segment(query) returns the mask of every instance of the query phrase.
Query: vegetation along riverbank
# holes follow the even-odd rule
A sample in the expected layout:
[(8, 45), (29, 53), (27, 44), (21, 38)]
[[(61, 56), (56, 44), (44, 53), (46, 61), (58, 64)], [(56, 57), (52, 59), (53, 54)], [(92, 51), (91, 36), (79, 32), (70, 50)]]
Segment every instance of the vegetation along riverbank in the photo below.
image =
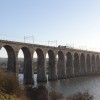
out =
[(88, 91), (86, 91), (82, 93), (80, 92), (65, 98), (60, 92), (56, 91), (52, 91), (48, 92), (47, 88), (45, 86), (41, 85), (34, 87), (35, 86), (31, 87), (28, 86), (23, 89), (21, 87), (19, 83), (18, 79), (14, 73), (7, 72), (1, 71), (0, 71), (0, 100), (93, 100), (93, 96), (88, 93)]

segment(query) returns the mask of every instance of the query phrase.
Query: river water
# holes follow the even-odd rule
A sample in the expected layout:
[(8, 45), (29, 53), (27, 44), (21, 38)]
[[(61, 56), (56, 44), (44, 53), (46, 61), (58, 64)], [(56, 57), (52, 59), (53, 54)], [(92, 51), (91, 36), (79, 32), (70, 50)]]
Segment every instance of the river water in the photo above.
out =
[[(86, 76), (84, 77), (80, 77), (72, 78), (64, 80), (52, 81), (54, 82), (48, 82), (44, 84), (48, 89), (50, 91), (54, 90), (63, 94), (64, 97), (66, 97), (70, 95), (74, 94), (78, 92), (81, 92), (88, 91), (92, 96), (93, 94), (94, 100), (100, 100), (100, 76)], [(24, 81), (23, 80), (23, 75), (21, 74), (20, 73), (19, 78), (20, 82)], [(36, 77), (38, 76), (34, 75), (35, 83), (35, 85), (39, 85), (38, 84), (36, 81)]]

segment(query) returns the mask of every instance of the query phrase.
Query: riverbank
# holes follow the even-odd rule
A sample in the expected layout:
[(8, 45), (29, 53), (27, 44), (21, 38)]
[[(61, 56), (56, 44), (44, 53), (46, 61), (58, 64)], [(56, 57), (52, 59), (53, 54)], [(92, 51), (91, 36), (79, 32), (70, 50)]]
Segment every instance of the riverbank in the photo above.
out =
[[(35, 86), (30, 87), (28, 86), (23, 89), (20, 87), (19, 82), (14, 73), (4, 73), (0, 72), (0, 88), (1, 94), (2, 92), (4, 97), (4, 94), (7, 95), (8, 98), (10, 95), (13, 100), (16, 100), (17, 97), (19, 100), (33, 100), (33, 97), (37, 97), (34, 99), (37, 100), (39, 99), (35, 99), (38, 98), (46, 97), (46, 100), (51, 100), (53, 99), (49, 99), (53, 96), (55, 97), (55, 96), (60, 98), (61, 97), (63, 97), (63, 100), (67, 100), (65, 99), (71, 95), (72, 96), (74, 94), (79, 93), (84, 94), (84, 91), (80, 90), (82, 92), (79, 92), (78, 88), (83, 89), (85, 84), (85, 87), (88, 91), (88, 87), (87, 89), (86, 85), (90, 86), (91, 84), (89, 83), (92, 83), (92, 85), (96, 80), (96, 82), (96, 84), (99, 80), (100, 81), (99, 78), (100, 79), (99, 77), (85, 77), (75, 78), (67, 80), (61, 80), (45, 83), (42, 85), (37, 84), (37, 86), (33, 87)], [(92, 86), (91, 90), (92, 88), (93, 90), (93, 85)], [(75, 90), (73, 93), (73, 89)], [(88, 93), (90, 93), (91, 94), (89, 90)], [(93, 100), (97, 100), (99, 99), (95, 99)], [(67, 93), (70, 92), (71, 94)], [(29, 98), (31, 98), (32, 96), (32, 99)], [(97, 80), (98, 80), (97, 82), (96, 79)], [(77, 92), (76, 90), (77, 88)], [(60, 97), (59, 96), (60, 94)]]
[(83, 92), (79, 92), (75, 94), (71, 95), (67, 97), (64, 97), (63, 94), (58, 91), (54, 91), (48, 92), (47, 88), (45, 86), (41, 85), (40, 86), (34, 87), (35, 88), (29, 87), (27, 88), (27, 92), (26, 93), (28, 100), (93, 100), (93, 96), (88, 93), (90, 92), (87, 91)]
[(33, 87), (27, 87), (26, 92), (23, 96), (19, 97), (15, 95), (11, 95), (0, 92), (0, 100), (93, 100), (93, 96), (88, 93), (87, 91), (82, 93), (82, 92), (77, 93), (73, 95), (69, 96), (65, 98), (64, 98), (63, 94), (60, 93), (56, 91), (51, 91), (49, 94), (47, 88), (45, 86), (41, 85), (40, 86), (32, 88)]

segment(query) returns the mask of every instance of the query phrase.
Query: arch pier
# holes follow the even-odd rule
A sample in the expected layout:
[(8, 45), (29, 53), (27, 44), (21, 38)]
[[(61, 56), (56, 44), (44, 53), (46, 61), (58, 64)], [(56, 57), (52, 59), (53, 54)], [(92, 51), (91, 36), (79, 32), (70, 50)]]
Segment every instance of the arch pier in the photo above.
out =
[[(22, 50), (24, 57), (24, 66), (23, 70), (24, 76), (24, 84), (33, 84), (34, 82), (34, 77), (33, 79), (34, 74), (35, 70), (34, 72), (35, 65), (33, 64), (34, 58), (33, 56), (35, 51), (37, 54), (37, 82), (46, 82), (47, 80), (49, 81), (63, 79), (74, 77), (93, 75), (100, 74), (100, 52), (96, 52), (92, 51), (82, 50), (71, 48), (61, 47), (57, 47), (41, 45), (25, 43), (18, 42), (12, 41), (0, 40), (0, 50), (3, 46), (4, 47), (7, 53), (8, 57), (7, 67), (7, 71), (13, 72), (17, 75), (19, 74), (18, 59), (18, 54), (20, 50)], [(48, 58), (47, 60), (46, 55), (47, 54), (48, 54)], [(48, 75), (48, 80), (47, 77), (47, 73)], [(48, 62), (46, 61), (48, 60)]]

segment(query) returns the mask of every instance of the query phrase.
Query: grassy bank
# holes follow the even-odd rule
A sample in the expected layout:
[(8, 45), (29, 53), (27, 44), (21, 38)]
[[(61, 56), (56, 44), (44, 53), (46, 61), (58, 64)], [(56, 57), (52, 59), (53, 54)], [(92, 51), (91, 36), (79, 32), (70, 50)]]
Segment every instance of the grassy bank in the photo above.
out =
[(5, 71), (0, 71), (0, 100), (93, 100), (93, 96), (88, 93), (87, 91), (82, 93), (80, 92), (65, 98), (65, 97), (62, 96), (64, 95), (56, 91), (51, 91), (49, 94), (47, 89), (46, 87), (42, 85), (35, 87), (27, 87), (23, 89), (25, 90), (22, 90), (19, 84), (19, 83), (18, 79), (14, 73), (4, 72)]
[(16, 76), (16, 74), (10, 72), (0, 71), (0, 100), (26, 100), (22, 98), (26, 95), (24, 95), (25, 93), (20, 87), (18, 79)]

